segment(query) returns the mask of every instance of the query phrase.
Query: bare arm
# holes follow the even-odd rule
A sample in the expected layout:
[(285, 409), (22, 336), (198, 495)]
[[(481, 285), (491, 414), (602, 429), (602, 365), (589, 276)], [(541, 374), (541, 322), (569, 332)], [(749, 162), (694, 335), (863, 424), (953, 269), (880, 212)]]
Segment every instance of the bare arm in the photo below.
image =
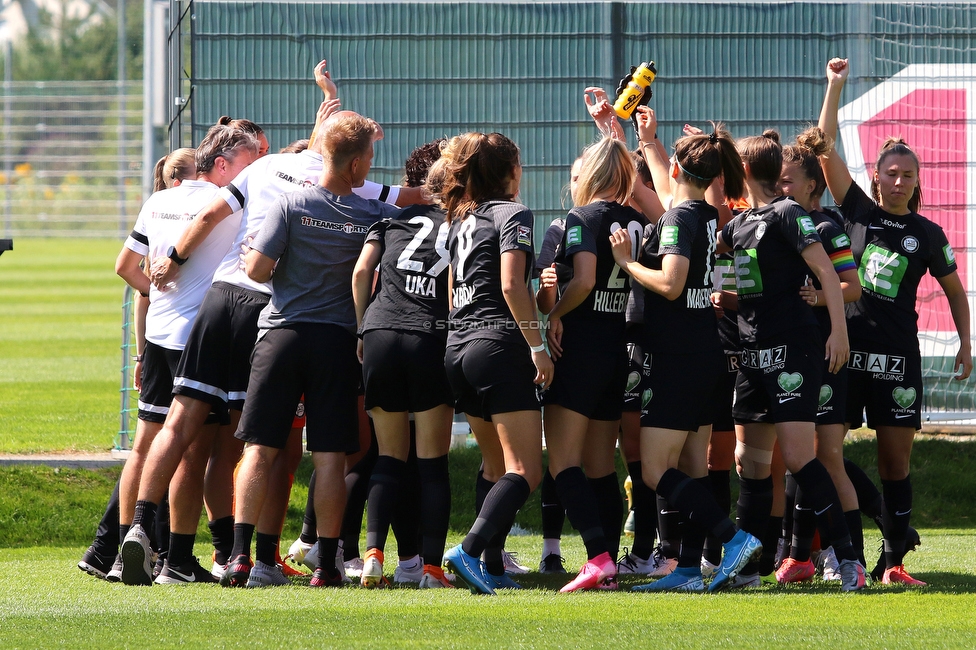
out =
[(802, 256), (808, 266), (817, 277), (821, 285), (824, 298), (830, 317), (831, 325), (831, 333), (825, 344), (825, 359), (829, 360), (828, 371), (835, 374), (847, 363), (850, 350), (843, 304), (843, 300), (839, 278), (821, 243), (815, 243), (806, 247), (802, 252)]
[(636, 206), (645, 216), (650, 222), (656, 224), (664, 213), (666, 211), (656, 191), (644, 185), (637, 176), (634, 185), (632, 195), (633, 202)]
[[(221, 198), (216, 198), (206, 207), (196, 215), (175, 246), (175, 253), (182, 258), (188, 258), (220, 222), (232, 214), (231, 207)], [(153, 283), (160, 289), (173, 280), (178, 272), (179, 266), (169, 258), (159, 257), (152, 264), (149, 275)]]
[(375, 270), (381, 260), (382, 250), (378, 241), (367, 241), (364, 246), (353, 272), (352, 283), (352, 289), (357, 321), (357, 325), (361, 327), (364, 315), (369, 302), (372, 291)]
[(827, 75), (828, 85), (820, 115), (818, 126), (835, 144), (829, 153), (821, 158), (821, 164), (827, 183), (828, 188), (835, 201), (839, 204), (844, 200), (853, 182), (852, 178), (846, 164), (837, 151), (836, 144), (838, 125), (838, 114), (841, 91), (849, 73), (848, 60), (835, 58), (830, 60), (827, 65)]
[(667, 209), (672, 201), (669, 172), (670, 165), (666, 150), (663, 145), (657, 137), (657, 121), (655, 111), (645, 106), (639, 106), (636, 110), (637, 125), (641, 148), (647, 165), (650, 170), (655, 189), (662, 205)]
[[(839, 279), (844, 303), (856, 302), (861, 297), (861, 287), (856, 269), (850, 269), (839, 273)], [(821, 291), (815, 289), (811, 281), (807, 281), (809, 282), (801, 288), (800, 292), (805, 301), (812, 306), (822, 307), (826, 307), (826, 300)]]
[(309, 148), (311, 149), (322, 121), (323, 123), (329, 115), (322, 115), (323, 108), (329, 103), (334, 101), (336, 109), (338, 106), (338, 100), (337, 89), (327, 69), (327, 60), (322, 60), (317, 64), (313, 70), (313, 76), (317, 86), (323, 91), (323, 102), (317, 114), (315, 124), (309, 138)]
[(686, 283), (690, 260), (680, 255), (668, 254), (663, 257), (661, 270), (647, 268), (632, 259), (632, 243), (628, 233), (621, 228), (613, 233), (610, 238), (614, 258), (619, 267), (624, 270), (636, 281), (646, 288), (670, 300), (674, 300), (680, 296)]
[[(524, 280), (528, 256), (524, 251), (510, 250), (501, 253), (501, 285), (504, 298), (525, 339), (531, 347), (541, 347), (543, 343), (533, 297)], [(537, 371), (534, 381), (546, 388), (552, 383), (553, 367), (552, 361), (544, 349), (539, 352), (532, 352), (532, 359)]]
[(146, 326), (146, 320), (150, 301), (148, 297), (141, 294), (137, 293), (134, 300), (134, 315), (136, 346), (136, 360), (133, 369), (133, 385), (136, 390), (141, 390), (142, 386), (142, 361), (145, 350), (146, 338), (145, 340)]
[(145, 257), (124, 246), (116, 261), (115, 271), (128, 285), (141, 294), (148, 294), (150, 290), (150, 282), (148, 278), (140, 265)]
[(973, 361), (971, 344), (970, 313), (968, 297), (957, 272), (953, 272), (937, 279), (946, 295), (955, 326), (960, 339), (960, 348), (955, 358), (953, 369), (959, 373), (954, 376), (955, 380), (965, 380), (971, 375), (973, 368)]
[(423, 204), (427, 204), (431, 203), (429, 195), (427, 194), (425, 186), (417, 187), (407, 187), (401, 186), (395, 203), (399, 207), (406, 207), (412, 205)]
[(542, 313), (549, 314), (555, 305), (558, 298), (558, 285), (555, 267), (555, 262), (549, 267), (543, 269), (540, 274), (539, 290), (536, 295), (537, 306)]
[(277, 261), (254, 249), (250, 249), (245, 256), (245, 270), (249, 278), (256, 282), (262, 283), (267, 282), (272, 278), (276, 263)]

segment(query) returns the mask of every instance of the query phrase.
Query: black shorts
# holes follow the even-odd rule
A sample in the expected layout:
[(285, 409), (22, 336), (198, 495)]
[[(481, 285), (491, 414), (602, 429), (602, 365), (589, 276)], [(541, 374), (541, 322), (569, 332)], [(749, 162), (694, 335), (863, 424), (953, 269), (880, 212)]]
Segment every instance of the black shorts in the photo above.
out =
[[(147, 422), (164, 423), (169, 411), (173, 396), (173, 377), (181, 357), (181, 351), (164, 348), (148, 341), (144, 349), (142, 373), (142, 389), (140, 393), (138, 408), (138, 418)], [(222, 411), (219, 415), (211, 411), (204, 424), (229, 424), (229, 420)]]
[(388, 412), (421, 412), (443, 405), (453, 406), (454, 401), (444, 365), (446, 343), (443, 338), (430, 333), (387, 329), (375, 329), (363, 333), (363, 380), (365, 388), (365, 409), (379, 408)]
[(215, 282), (206, 293), (192, 328), (175, 376), (173, 392), (209, 403), (218, 410), (225, 409), (241, 410), (246, 396), (250, 371), (250, 357), (255, 345), (258, 331), (257, 324), (258, 315), (270, 299), (270, 295), (222, 282)]
[(830, 373), (828, 369), (829, 364), (826, 360), (823, 365), (822, 382), (819, 393), (818, 406), (816, 421), (817, 425), (825, 425), (844, 424), (847, 420), (846, 408), (848, 392), (848, 368), (844, 367), (836, 374)]
[(458, 411), (490, 421), (493, 414), (530, 410), (540, 410), (540, 403), (534, 379), (537, 373), (527, 346), (523, 343), (506, 342), (489, 339), (474, 339), (460, 345), (446, 347), (445, 366)]
[(658, 352), (653, 353), (650, 382), (650, 396), (645, 410), (641, 417), (641, 427), (661, 428), (679, 431), (694, 431), (702, 426), (712, 424), (726, 365), (726, 359), (721, 349), (710, 352), (701, 352), (689, 354), (669, 354)]
[(861, 342), (852, 342), (850, 359), (848, 363), (847, 421), (856, 429), (862, 422), (863, 413), (866, 409), (868, 426), (875, 429), (879, 426), (888, 426), (921, 428), (921, 412), (923, 393), (921, 358), (918, 349), (899, 350)]
[(713, 431), (734, 431), (734, 421), (732, 415), (732, 407), (741, 356), (741, 352), (725, 350), (726, 369), (722, 376), (719, 392), (717, 398), (715, 414), (713, 425)]
[(236, 437), (247, 442), (280, 449), (285, 447), (296, 412), (296, 406), (304, 393), (307, 449), (311, 452), (329, 452), (352, 453), (358, 450), (358, 410), (356, 390), (359, 368), (356, 357), (356, 337), (338, 325), (299, 323), (285, 327), (263, 330), (254, 348), (251, 361), (250, 396), (245, 405)]
[(785, 336), (773, 338), (758, 345), (744, 344), (733, 404), (733, 417), (737, 423), (816, 422), (816, 418), (824, 363), (824, 349), (819, 328), (802, 328)]
[(140, 391), (138, 405), (138, 419), (155, 423), (164, 423), (173, 398), (173, 377), (181, 355), (181, 351), (161, 347), (147, 340), (143, 351), (142, 374), (142, 387)]
[(650, 371), (652, 362), (650, 354), (644, 352), (644, 324), (636, 323), (627, 326), (625, 336), (628, 361), (628, 368), (624, 391), (623, 412), (642, 412), (644, 402), (642, 398), (649, 386)]
[(557, 405), (581, 414), (592, 420), (610, 421), (619, 420), (623, 408), (624, 392), (629, 381), (626, 343), (622, 337), (606, 336), (605, 329), (601, 324), (568, 321), (565, 325), (561, 342), (563, 353), (554, 363), (554, 380), (543, 396), (543, 404), (548, 405)]

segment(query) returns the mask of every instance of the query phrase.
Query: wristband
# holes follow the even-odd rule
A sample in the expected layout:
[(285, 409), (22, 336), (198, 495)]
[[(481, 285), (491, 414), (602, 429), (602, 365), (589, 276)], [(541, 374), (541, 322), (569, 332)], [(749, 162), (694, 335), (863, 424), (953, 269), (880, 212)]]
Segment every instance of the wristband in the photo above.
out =
[(541, 344), (537, 346), (531, 346), (530, 344), (530, 349), (533, 353), (544, 352), (545, 350), (545, 344)]
[(143, 361), (143, 356), (141, 353), (140, 355), (136, 355), (131, 357), (132, 361), (139, 363)]

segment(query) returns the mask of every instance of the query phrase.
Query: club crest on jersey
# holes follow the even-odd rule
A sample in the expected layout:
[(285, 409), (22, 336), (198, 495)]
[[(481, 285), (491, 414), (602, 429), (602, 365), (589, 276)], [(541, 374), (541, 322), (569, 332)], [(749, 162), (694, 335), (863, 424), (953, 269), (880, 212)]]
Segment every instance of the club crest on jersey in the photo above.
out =
[(917, 238), (913, 236), (909, 235), (902, 239), (901, 245), (904, 250), (909, 253), (913, 253), (917, 251), (919, 247), (919, 242)]
[(517, 226), (517, 241), (520, 245), (531, 246), (532, 242), (532, 228), (525, 226)]
[(764, 222), (760, 222), (757, 226), (755, 233), (756, 240), (760, 240), (763, 237), (766, 231), (767, 224)]

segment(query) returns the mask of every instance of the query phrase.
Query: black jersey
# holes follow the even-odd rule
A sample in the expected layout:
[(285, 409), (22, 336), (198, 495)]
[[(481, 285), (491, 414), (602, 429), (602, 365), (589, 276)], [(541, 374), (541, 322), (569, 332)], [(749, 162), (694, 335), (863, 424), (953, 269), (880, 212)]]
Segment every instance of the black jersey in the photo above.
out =
[[(739, 352), (742, 348), (739, 335), (737, 310), (732, 309), (723, 309), (723, 316), (718, 321), (718, 330), (723, 349), (728, 353)], [(736, 291), (734, 258), (730, 251), (716, 256), (713, 285), (713, 291)]]
[(536, 278), (546, 268), (550, 266), (562, 252), (562, 244), (565, 231), (566, 218), (556, 217), (550, 224), (544, 236), (535, 265), (536, 273)]
[(843, 215), (862, 289), (862, 296), (858, 301), (847, 305), (850, 338), (899, 348), (917, 349), (917, 313), (915, 308), (919, 283), (927, 270), (936, 279), (950, 274), (957, 269), (954, 253), (941, 227), (916, 213), (905, 215), (893, 215), (883, 210), (853, 182), (840, 208)]
[(801, 254), (806, 247), (821, 241), (812, 218), (799, 204), (787, 197), (780, 197), (762, 208), (746, 210), (728, 223), (723, 230), (723, 241), (732, 248), (736, 278), (740, 338), (743, 343), (754, 343), (805, 326), (816, 326), (817, 322), (812, 309), (800, 296), (799, 290), (804, 284), (810, 272)]
[(631, 278), (615, 263), (609, 238), (612, 233), (622, 228), (628, 231), (633, 242), (633, 253), (636, 254), (647, 219), (634, 209), (615, 202), (597, 201), (587, 205), (574, 208), (567, 216), (561, 259), (557, 258), (557, 274), (559, 270), (559, 262), (564, 262), (570, 271), (570, 275), (559, 274), (560, 293), (564, 292), (572, 275), (572, 256), (581, 252), (588, 252), (597, 256), (595, 287), (581, 304), (563, 316), (564, 323), (579, 320), (619, 323), (621, 334), (625, 323), (625, 311), (630, 293)]
[(404, 209), (396, 218), (383, 220), (371, 226), (366, 235), (366, 242), (375, 241), (381, 245), (382, 255), (378, 268), (379, 277), (374, 294), (364, 316), (361, 332), (377, 329), (388, 329), (430, 331), (445, 339), (448, 313), (448, 275), (450, 258), (447, 246), (449, 228), (443, 211), (430, 205), (418, 205)]
[(502, 293), (501, 278), (501, 254), (512, 250), (528, 252), (525, 281), (529, 280), (534, 266), (533, 231), (533, 215), (525, 205), (507, 201), (489, 201), (479, 205), (474, 211), (452, 223), (449, 236), (449, 246), (453, 279), (453, 305), (448, 342), (448, 346), (459, 345), (473, 339), (490, 339), (504, 341), (515, 341), (527, 346), (517, 323), (514, 319)]
[(717, 236), (718, 211), (702, 199), (683, 202), (667, 211), (655, 226), (647, 228), (641, 260), (647, 268), (662, 269), (664, 255), (678, 255), (689, 260), (688, 273), (680, 295), (673, 301), (653, 291), (645, 290), (645, 330), (650, 351), (674, 354), (688, 354), (721, 349), (714, 310), (710, 301)]
[[(840, 224), (842, 217), (832, 210), (810, 212), (826, 252), (831, 261), (835, 272), (839, 275), (843, 272), (856, 269), (850, 246), (850, 239)], [(826, 308), (814, 308), (814, 313), (819, 323), (824, 340), (831, 334), (831, 325), (829, 313)], [(820, 282), (815, 276), (810, 276), (816, 289), (822, 289)]]

